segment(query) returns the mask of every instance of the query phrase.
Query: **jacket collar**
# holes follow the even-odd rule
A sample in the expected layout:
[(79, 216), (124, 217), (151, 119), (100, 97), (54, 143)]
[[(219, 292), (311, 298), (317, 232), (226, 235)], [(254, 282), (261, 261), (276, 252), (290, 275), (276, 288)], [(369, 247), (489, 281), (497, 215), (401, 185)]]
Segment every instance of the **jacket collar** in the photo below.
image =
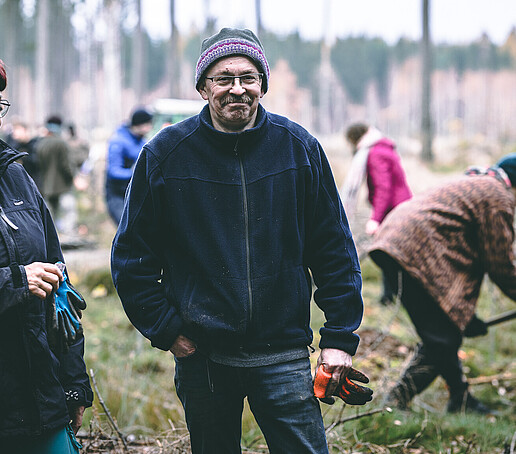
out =
[(224, 149), (234, 150), (235, 145), (238, 143), (239, 147), (251, 141), (255, 142), (259, 137), (263, 137), (266, 128), (267, 120), (267, 112), (259, 103), (256, 118), (256, 123), (254, 127), (241, 132), (229, 133), (223, 132), (218, 130), (213, 127), (208, 104), (203, 108), (199, 115), (201, 131), (208, 139)]
[(29, 153), (23, 152), (19, 152), (2, 140), (0, 138), (0, 179), (7, 169), (8, 165), (20, 158), (28, 154)]

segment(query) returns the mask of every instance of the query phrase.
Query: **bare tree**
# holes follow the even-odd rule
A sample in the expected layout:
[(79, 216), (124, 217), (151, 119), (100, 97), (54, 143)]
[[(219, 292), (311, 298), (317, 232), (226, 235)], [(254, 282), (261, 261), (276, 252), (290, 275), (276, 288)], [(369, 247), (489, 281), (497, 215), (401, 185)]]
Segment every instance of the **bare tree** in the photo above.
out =
[(433, 132), (433, 128), (431, 114), (431, 86), (432, 64), (432, 49), (430, 33), (430, 21), (429, 16), (430, 0), (423, 0), (422, 7), (422, 15), (423, 21), (422, 26), (423, 30), (422, 39), (422, 104), (421, 102), (422, 112), (421, 121), (422, 159), (429, 162), (434, 160), (432, 148)]
[(261, 0), (255, 0), (255, 6), (256, 26), (256, 31), (259, 38), (263, 37), (263, 26), (262, 22), (261, 5)]
[(66, 91), (69, 87), (71, 82), (77, 75), (76, 67), (74, 64), (76, 56), (73, 40), (74, 35), (71, 23), (71, 17), (73, 10), (72, 2), (69, 0), (50, 0), (49, 5), (49, 12), (50, 16), (47, 23), (50, 33), (46, 38), (50, 40), (48, 43), (48, 84), (45, 89), (50, 93), (47, 107), (50, 113), (57, 113), (63, 115), (68, 118), (71, 114), (69, 107), (65, 105), (65, 97)]
[(137, 22), (136, 30), (134, 36), (132, 56), (133, 54), (132, 63), (132, 76), (133, 74), (132, 85), (138, 103), (141, 99), (144, 91), (145, 81), (144, 48), (144, 35), (142, 23), (142, 0), (136, 0)]
[(120, 120), (122, 116), (122, 82), (120, 24), (120, 20), (122, 8), (121, 0), (104, 0), (104, 5), (103, 14), (106, 27), (106, 35), (103, 44), (103, 70), (104, 86), (103, 95), (104, 105), (102, 122), (108, 129), (113, 129)]
[[(319, 72), (320, 79), (318, 96), (319, 100), (319, 121), (318, 126), (321, 133), (326, 134), (330, 133), (331, 129), (330, 85), (331, 73), (332, 75), (330, 58), (331, 50), (331, 38), (329, 28), (326, 27), (323, 38), (321, 41), (321, 56)], [(328, 0), (323, 3), (324, 19), (324, 23), (328, 25), (331, 15), (331, 4)]]
[(42, 123), (48, 113), (49, 91), (48, 93), (49, 71), (49, 20), (50, 4), (49, 0), (39, 0), (37, 3), (36, 28), (36, 64), (35, 79), (36, 121)]
[(171, 32), (168, 45), (167, 59), (165, 76), (168, 81), (169, 92), (171, 97), (180, 97), (179, 88), (180, 84), (179, 83), (180, 76), (179, 72), (181, 56), (179, 50), (179, 35), (175, 19), (175, 0), (170, 0), (170, 28)]

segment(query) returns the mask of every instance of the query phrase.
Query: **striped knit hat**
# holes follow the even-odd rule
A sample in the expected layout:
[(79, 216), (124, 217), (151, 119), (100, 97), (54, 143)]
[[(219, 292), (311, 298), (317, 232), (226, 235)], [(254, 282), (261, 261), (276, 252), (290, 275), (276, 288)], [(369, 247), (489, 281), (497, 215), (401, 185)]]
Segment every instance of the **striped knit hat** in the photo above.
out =
[(198, 89), (203, 77), (204, 73), (210, 65), (219, 59), (233, 55), (243, 55), (248, 57), (255, 61), (259, 69), (264, 75), (262, 83), (263, 93), (267, 92), (270, 73), (268, 63), (265, 56), (263, 48), (258, 38), (251, 30), (243, 29), (223, 28), (219, 33), (203, 40), (201, 47), (201, 54), (197, 63), (196, 70), (196, 89)]

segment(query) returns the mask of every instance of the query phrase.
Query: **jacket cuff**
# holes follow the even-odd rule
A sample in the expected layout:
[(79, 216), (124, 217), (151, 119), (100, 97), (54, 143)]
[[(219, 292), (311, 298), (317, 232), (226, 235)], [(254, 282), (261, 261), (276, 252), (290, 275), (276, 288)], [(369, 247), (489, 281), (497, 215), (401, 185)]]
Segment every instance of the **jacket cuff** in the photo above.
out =
[(13, 283), (14, 288), (20, 288), (24, 286), (24, 281), (27, 279), (24, 279), (24, 274), (21, 269), (21, 265), (15, 263), (10, 265), (9, 266), (9, 267), (11, 271)]
[(321, 335), (321, 339), (319, 343), (319, 349), (332, 348), (344, 351), (353, 356), (357, 351), (360, 339), (357, 333), (351, 333), (343, 335), (342, 333), (336, 333), (326, 329), (323, 327), (320, 331)]
[(80, 388), (72, 388), (65, 391), (66, 404), (68, 408), (75, 408), (80, 406), (89, 407), (92, 405), (93, 399), (93, 393), (90, 389)]

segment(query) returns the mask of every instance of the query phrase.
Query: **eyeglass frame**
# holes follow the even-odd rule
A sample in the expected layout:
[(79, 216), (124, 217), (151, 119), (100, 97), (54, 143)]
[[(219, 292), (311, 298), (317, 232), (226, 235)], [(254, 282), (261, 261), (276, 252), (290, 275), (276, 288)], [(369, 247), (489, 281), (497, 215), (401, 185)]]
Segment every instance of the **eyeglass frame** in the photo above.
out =
[[(224, 74), (220, 75), (216, 75), (211, 77), (205, 77), (205, 79), (209, 80), (216, 85), (224, 88), (233, 87), (235, 83), (235, 79), (239, 78), (240, 85), (243, 87), (249, 87), (262, 82), (265, 73), (246, 73), (237, 76), (235, 75), (228, 75)], [(248, 76), (258, 76), (258, 80), (256, 80), (251, 83), (242, 83), (242, 78)], [(231, 83), (225, 84), (221, 84), (214, 79), (221, 78), (232, 79)]]
[(9, 101), (6, 99), (0, 99), (0, 106), (2, 106), (0, 110), (0, 118), (2, 118), (6, 116), (8, 112), (11, 105)]

